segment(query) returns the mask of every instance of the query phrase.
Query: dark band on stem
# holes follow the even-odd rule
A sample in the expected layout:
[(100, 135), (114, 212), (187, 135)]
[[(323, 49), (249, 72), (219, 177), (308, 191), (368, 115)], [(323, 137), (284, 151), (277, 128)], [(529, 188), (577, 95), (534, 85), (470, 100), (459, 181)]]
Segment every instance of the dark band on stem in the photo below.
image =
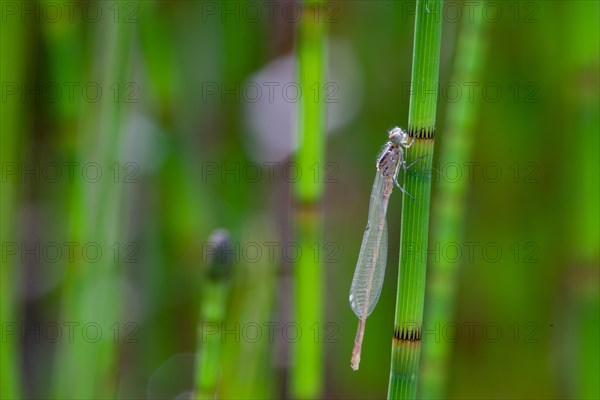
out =
[(295, 207), (297, 211), (308, 213), (308, 214), (317, 213), (321, 210), (321, 199), (315, 200), (306, 200), (295, 198), (293, 200), (294, 209)]
[(398, 341), (421, 342), (421, 327), (411, 326), (409, 327), (403, 327), (405, 328), (395, 327), (394, 330), (394, 340)]
[(321, 200), (302, 200), (297, 198), (292, 201), (294, 206), (298, 212), (302, 213), (308, 216), (314, 215), (315, 216), (319, 215), (321, 208), (322, 204)]
[(414, 137), (418, 140), (420, 139), (431, 140), (435, 139), (435, 127), (429, 127), (421, 128), (409, 127), (408, 129), (408, 133), (410, 137)]

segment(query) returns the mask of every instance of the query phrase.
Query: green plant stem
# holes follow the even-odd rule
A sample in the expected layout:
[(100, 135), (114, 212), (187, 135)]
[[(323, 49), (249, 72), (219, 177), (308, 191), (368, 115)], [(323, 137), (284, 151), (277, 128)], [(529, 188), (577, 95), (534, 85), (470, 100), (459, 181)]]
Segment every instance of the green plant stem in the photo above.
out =
[[(20, 276), (16, 257), (6, 257), (4, 245), (17, 242), (17, 195), (19, 187), (18, 173), (12, 179), (2, 180), (0, 192), (0, 240), (3, 246), (3, 255), (0, 264), (0, 323), (6, 335), (0, 342), (0, 399), (14, 399), (21, 398), (21, 368), (19, 334), (8, 334), (9, 327), (14, 326), (21, 318), (17, 300), (17, 290), (20, 286)], [(22, 21), (8, 17), (0, 26), (0, 82), (3, 88), (3, 96), (6, 95), (4, 84), (23, 82), (24, 76), (24, 62), (26, 58), (28, 38)], [(0, 115), (0, 156), (3, 166), (20, 162), (20, 138), (24, 137), (25, 123), (23, 116), (23, 102), (19, 95), (11, 95), (2, 101)]]
[[(223, 399), (263, 399), (278, 398), (278, 381), (272, 377), (277, 373), (273, 361), (273, 351), (278, 345), (271, 334), (264, 334), (258, 337), (253, 336), (253, 327), (273, 326), (273, 316), (276, 299), (275, 291), (279, 282), (279, 260), (264, 257), (251, 262), (247, 259), (235, 263), (234, 275), (232, 279), (232, 289), (227, 313), (226, 328), (230, 331), (224, 331), (222, 338), (222, 375), (218, 396)], [(239, 243), (262, 243), (273, 241), (274, 223), (269, 216), (261, 215), (242, 225)], [(232, 334), (231, 329), (235, 329), (240, 334)]]
[(226, 313), (227, 285), (223, 282), (218, 281), (216, 282), (210, 281), (205, 284), (200, 314), (201, 319), (198, 331), (197, 350), (196, 387), (196, 399), (214, 399), (217, 391), (221, 373), (221, 348), (222, 336), (221, 329), (225, 319)]
[[(298, 60), (298, 78), (303, 95), (298, 108), (298, 126), (299, 146), (296, 161), (302, 176), (294, 186), (295, 208), (294, 224), (295, 228), (295, 239), (304, 251), (321, 244), (321, 213), (320, 206), (323, 190), (323, 181), (318, 175), (323, 170), (325, 127), (325, 108), (320, 96), (325, 80), (325, 25), (317, 12), (322, 6), (319, 1), (305, 1), (298, 32), (297, 54)], [(323, 272), (320, 258), (302, 256), (294, 266), (295, 288), (295, 297), (294, 306), (296, 322), (303, 332), (317, 331), (317, 335), (322, 328), (323, 300)], [(291, 395), (295, 398), (317, 398), (321, 396), (323, 382), (322, 353), (322, 342), (309, 335), (303, 335), (293, 346), (293, 367), (291, 381)], [(315, 92), (316, 85), (316, 97), (308, 94)], [(310, 172), (317, 173), (317, 180)]]
[[(432, 229), (431, 242), (443, 247), (449, 243), (461, 243), (466, 210), (465, 197), (468, 187), (468, 180), (449, 181), (442, 176), (432, 206), (433, 218), (436, 222)], [(453, 319), (459, 262), (442, 258), (441, 261), (429, 264), (427, 295), (424, 326), (429, 330), (443, 329)], [(474, 123), (476, 114), (475, 106), (467, 95), (448, 105), (446, 112), (447, 118), (439, 160), (441, 165), (462, 165), (470, 159)], [(458, 39), (453, 81), (460, 85), (466, 82), (476, 82), (480, 74), (483, 49), (483, 18), (481, 13), (476, 13), (473, 22), (465, 18)], [(429, 340), (423, 350), (419, 387), (419, 397), (429, 399), (446, 397), (445, 391), (448, 373), (447, 365), (452, 345), (446, 340)]]
[[(62, 296), (61, 312), (63, 320), (84, 326), (89, 323), (95, 324), (103, 330), (111, 330), (112, 335), (104, 334), (96, 338), (62, 342), (56, 354), (53, 382), (53, 393), (56, 399), (93, 399), (114, 397), (117, 390), (116, 369), (118, 345), (124, 324), (120, 324), (120, 264), (122, 257), (115, 261), (113, 257), (104, 256), (99, 263), (77, 257), (67, 265), (65, 280)], [(83, 120), (78, 138), (78, 162), (84, 164), (93, 162), (105, 169), (116, 165), (122, 144), (123, 118), (128, 108), (123, 99), (124, 85), (128, 77), (133, 28), (129, 23), (116, 23), (110, 19), (104, 19), (96, 25), (93, 35), (98, 53), (91, 54), (94, 60), (89, 79), (96, 82), (103, 88), (115, 87), (117, 91), (102, 96), (97, 103), (86, 103)], [(81, 245), (92, 242), (104, 246), (122, 246), (123, 187), (122, 174), (119, 179), (103, 179), (94, 184), (75, 179), (72, 199), (70, 240)]]
[(229, 234), (224, 230), (216, 230), (209, 241), (212, 245), (211, 252), (213, 256), (209, 264), (209, 268), (203, 280), (200, 308), (200, 320), (197, 335), (196, 378), (195, 399), (216, 399), (221, 373), (222, 349), (221, 351), (222, 334), (221, 330), (226, 318), (226, 309), (231, 273), (229, 253), (230, 246), (229, 241)]
[(600, 372), (600, 344), (598, 340), (600, 333), (600, 292), (598, 283), (600, 278), (600, 239), (599, 222), (600, 218), (598, 206), (600, 202), (600, 172), (598, 166), (600, 148), (598, 134), (600, 127), (600, 119), (598, 114), (600, 99), (596, 91), (596, 95), (582, 96), (579, 110), (581, 114), (578, 132), (586, 145), (579, 147), (570, 177), (576, 176), (579, 184), (575, 185), (574, 192), (580, 200), (572, 218), (572, 237), (573, 242), (570, 266), (574, 284), (570, 287), (571, 293), (570, 300), (572, 312), (567, 313), (570, 317), (567, 326), (569, 337), (567, 341), (574, 344), (573, 350), (569, 355), (573, 368), (567, 373), (572, 382), (570, 397), (588, 399), (600, 398), (600, 383), (598, 379)]
[[(323, 302), (323, 273), (319, 258), (315, 260), (312, 256), (302, 255), (295, 264), (295, 312), (296, 322), (301, 330), (310, 334), (302, 335), (294, 344), (294, 365), (291, 390), (294, 398), (319, 398), (322, 390), (322, 342), (319, 338), (319, 333), (323, 331)], [(295, 235), (298, 246), (305, 253), (311, 249), (320, 250), (321, 242), (321, 225), (320, 210), (316, 209), (298, 210), (295, 217)]]
[(575, 45), (566, 50), (565, 57), (576, 78), (571, 81), (579, 83), (574, 86), (565, 86), (564, 98), (573, 100), (571, 126), (577, 138), (567, 143), (563, 183), (571, 188), (565, 201), (573, 204), (568, 214), (568, 234), (569, 262), (567, 307), (565, 324), (566, 336), (561, 344), (568, 353), (566, 361), (569, 368), (559, 368), (560, 380), (568, 382), (565, 397), (583, 399), (600, 399), (600, 343), (597, 339), (600, 335), (600, 208), (600, 141), (598, 133), (600, 129), (600, 95), (598, 91), (598, 48), (599, 44), (597, 20), (600, 5), (595, 2), (584, 8), (577, 7), (569, 10), (571, 21), (578, 21), (568, 33), (567, 43), (578, 43), (580, 37), (590, 37), (589, 50), (585, 52)]
[(404, 174), (402, 186), (417, 199), (413, 201), (404, 195), (402, 213), (399, 269), (390, 378), (387, 398), (394, 399), (415, 398), (421, 342), (421, 330), (424, 300), (431, 183), (431, 170), (434, 147), (435, 128), (443, 4), (443, 0), (427, 1), (418, 0), (416, 10), (415, 33), (408, 128), (408, 134), (416, 139), (407, 153), (407, 163), (411, 162), (420, 156), (427, 155)]
[[(311, 202), (320, 201), (323, 190), (323, 179), (319, 179), (318, 172), (322, 172), (325, 148), (325, 114), (323, 86), (325, 82), (326, 53), (326, 31), (317, 10), (322, 7), (319, 1), (306, 2), (298, 31), (297, 56), (298, 60), (298, 79), (303, 95), (299, 103), (297, 125), (298, 126), (299, 146), (296, 158), (299, 168), (303, 173), (294, 188), (296, 200)], [(316, 169), (317, 176), (308, 174)]]

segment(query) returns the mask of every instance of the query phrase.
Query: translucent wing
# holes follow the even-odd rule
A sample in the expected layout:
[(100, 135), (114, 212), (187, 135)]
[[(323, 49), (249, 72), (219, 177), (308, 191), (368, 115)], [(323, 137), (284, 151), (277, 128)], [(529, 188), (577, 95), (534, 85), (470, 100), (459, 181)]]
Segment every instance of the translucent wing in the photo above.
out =
[(387, 202), (390, 193), (385, 194), (386, 179), (377, 171), (371, 194), (370, 201), (367, 226), (364, 233), (360, 251), (350, 291), (350, 306), (359, 319), (366, 319), (373, 310), (380, 296), (385, 273), (387, 254), (387, 227), (386, 220)]

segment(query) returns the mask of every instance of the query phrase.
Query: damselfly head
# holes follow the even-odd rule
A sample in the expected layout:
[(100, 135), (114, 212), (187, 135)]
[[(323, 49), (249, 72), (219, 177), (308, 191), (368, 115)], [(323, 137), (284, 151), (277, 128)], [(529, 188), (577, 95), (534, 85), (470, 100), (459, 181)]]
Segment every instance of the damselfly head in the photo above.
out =
[(406, 147), (406, 146), (409, 142), (409, 137), (407, 133), (402, 129), (398, 127), (395, 127), (389, 131), (389, 138), (392, 143), (398, 146), (401, 146)]

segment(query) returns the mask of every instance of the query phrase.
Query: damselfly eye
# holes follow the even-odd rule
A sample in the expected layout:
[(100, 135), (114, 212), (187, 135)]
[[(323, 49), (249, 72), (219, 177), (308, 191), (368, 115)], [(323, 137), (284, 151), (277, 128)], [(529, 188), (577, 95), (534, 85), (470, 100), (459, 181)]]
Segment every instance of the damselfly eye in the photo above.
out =
[(390, 141), (396, 145), (399, 145), (407, 143), (408, 139), (408, 135), (402, 129), (398, 127), (394, 127), (389, 133), (389, 137)]

